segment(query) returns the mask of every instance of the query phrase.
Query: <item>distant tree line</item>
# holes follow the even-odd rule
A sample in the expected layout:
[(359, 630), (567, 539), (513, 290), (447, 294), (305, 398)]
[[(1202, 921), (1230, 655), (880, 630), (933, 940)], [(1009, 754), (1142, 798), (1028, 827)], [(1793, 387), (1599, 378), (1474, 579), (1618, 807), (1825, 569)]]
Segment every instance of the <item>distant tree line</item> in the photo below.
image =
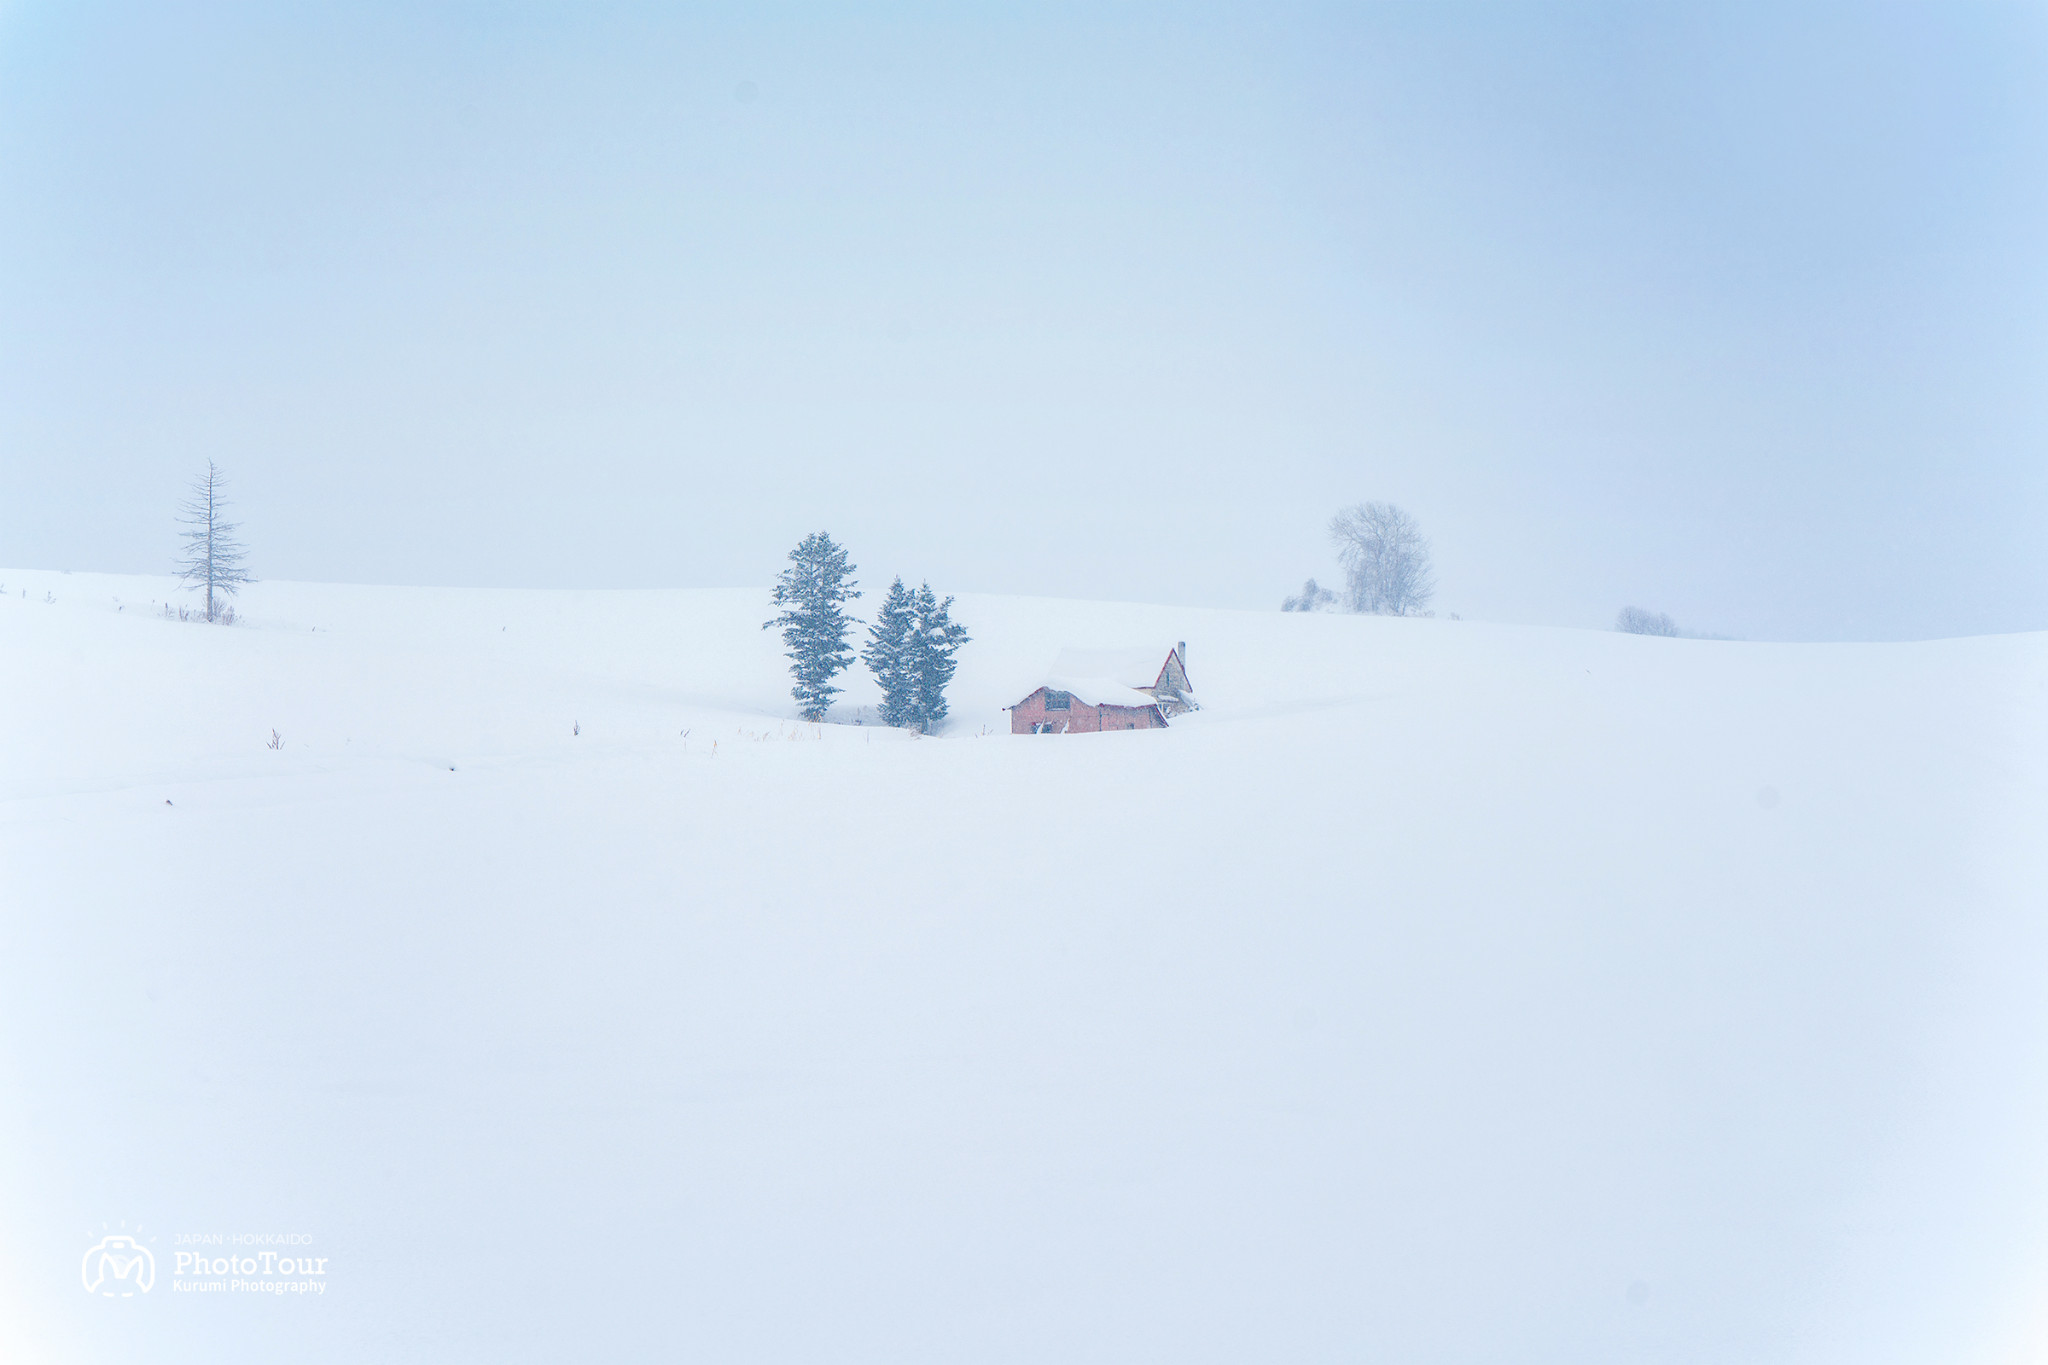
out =
[[(762, 629), (779, 627), (791, 663), (792, 693), (805, 720), (820, 721), (842, 689), (835, 681), (856, 658), (849, 639), (858, 620), (847, 612), (845, 604), (860, 597), (846, 551), (822, 531), (805, 537), (788, 556), (790, 564), (778, 577), (771, 600), (783, 610)], [(939, 599), (927, 582), (913, 592), (897, 577), (892, 583), (860, 655), (883, 689), (881, 716), (885, 723), (930, 733), (949, 713), (945, 693), (956, 668), (955, 654), (971, 637), (949, 614), (954, 598)]]
[[(1325, 587), (1309, 577), (1299, 592), (1283, 598), (1283, 612), (1343, 611), (1390, 616), (1431, 616), (1436, 584), (1430, 545), (1413, 516), (1392, 503), (1366, 502), (1338, 511), (1327, 530), (1345, 575), (1341, 591)], [(1623, 633), (1665, 637), (1690, 636), (1668, 614), (1630, 605), (1620, 610), (1614, 628)]]

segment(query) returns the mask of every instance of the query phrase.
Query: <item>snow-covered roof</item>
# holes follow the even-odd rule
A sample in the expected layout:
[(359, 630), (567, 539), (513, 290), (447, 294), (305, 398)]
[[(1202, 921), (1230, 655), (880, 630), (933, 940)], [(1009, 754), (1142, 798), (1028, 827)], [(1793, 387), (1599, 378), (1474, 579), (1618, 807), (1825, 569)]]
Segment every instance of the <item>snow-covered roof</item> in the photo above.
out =
[(1085, 704), (1130, 707), (1159, 706), (1159, 699), (1146, 690), (1157, 684), (1168, 660), (1178, 647), (1172, 643), (1104, 649), (1062, 648), (1039, 685), (1071, 694)]
[(1053, 690), (1068, 692), (1085, 704), (1139, 707), (1156, 705), (1156, 698), (1150, 694), (1125, 685), (1111, 678), (1079, 676), (1075, 677), (1056, 674), (1047, 678), (1044, 686)]
[[(1110, 649), (1062, 649), (1048, 673), (1053, 677), (1105, 680), (1128, 689), (1150, 688), (1157, 683), (1169, 656), (1176, 647), (1172, 642), (1162, 644)], [(1144, 699), (1149, 703), (1154, 699), (1148, 696)]]

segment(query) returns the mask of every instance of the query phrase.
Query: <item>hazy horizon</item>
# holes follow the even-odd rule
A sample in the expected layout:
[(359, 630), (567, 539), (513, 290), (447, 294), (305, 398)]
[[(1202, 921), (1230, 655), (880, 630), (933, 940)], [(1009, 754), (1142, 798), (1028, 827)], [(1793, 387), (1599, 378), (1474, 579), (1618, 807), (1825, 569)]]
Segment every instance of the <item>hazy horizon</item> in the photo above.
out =
[(652, 8), (79, 6), (0, 6), (0, 562), (55, 569), (168, 573), (176, 499), (210, 457), (225, 470), (259, 578), (557, 588), (766, 585), (801, 534), (828, 528), (874, 587), (898, 573), (958, 591), (1273, 609), (1308, 576), (1338, 577), (1324, 527), (1338, 507), (1373, 498), (1405, 506), (1435, 544), (1439, 614), (1601, 628), (1626, 603), (1670, 613), (1687, 630), (1760, 639), (1905, 639), (2048, 628), (2047, 462), (2048, 12), (2014, 7), (1436, 7), (1060, 10), (973, 19), (923, 10), (674, 14)]

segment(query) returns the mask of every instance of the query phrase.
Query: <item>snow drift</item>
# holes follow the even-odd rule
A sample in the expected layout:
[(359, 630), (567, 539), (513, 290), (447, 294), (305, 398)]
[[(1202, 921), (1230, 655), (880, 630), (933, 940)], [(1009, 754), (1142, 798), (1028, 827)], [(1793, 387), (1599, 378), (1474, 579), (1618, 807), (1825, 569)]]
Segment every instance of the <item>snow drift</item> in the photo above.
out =
[[(962, 596), (965, 648), (943, 736), (795, 722), (763, 591), (517, 592), (258, 584), (231, 629), (161, 619), (168, 581), (5, 571), (0, 584), (0, 1343), (13, 1359), (72, 1362), (291, 1361), (1996, 1361), (2039, 1351), (2048, 1185), (2047, 636), (1856, 646), (1757, 646), (1485, 625)], [(1159, 732), (1013, 738), (1000, 708), (1038, 685), (1060, 650), (1183, 639), (1204, 709)], [(176, 1238), (208, 1230), (309, 1235), (330, 1268), (318, 1295), (171, 1293)], [(155, 1247), (159, 1287), (124, 1301), (82, 1292), (79, 1255), (123, 1225)], [(857, 682), (834, 719), (874, 701)]]

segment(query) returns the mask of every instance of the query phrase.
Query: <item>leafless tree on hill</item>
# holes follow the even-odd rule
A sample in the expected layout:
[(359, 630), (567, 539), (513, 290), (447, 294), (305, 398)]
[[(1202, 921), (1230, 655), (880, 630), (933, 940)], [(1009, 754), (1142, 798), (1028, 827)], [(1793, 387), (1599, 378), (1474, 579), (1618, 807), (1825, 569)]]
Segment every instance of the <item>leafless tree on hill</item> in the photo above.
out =
[(188, 497), (179, 505), (179, 521), (187, 528), (180, 533), (186, 544), (178, 564), (179, 576), (186, 581), (188, 589), (205, 592), (205, 619), (210, 622), (221, 620), (228, 600), (244, 584), (254, 581), (245, 568), (245, 549), (235, 536), (239, 524), (226, 521), (223, 515), (228, 504), (223, 494), (225, 479), (210, 459), (206, 473), (192, 484)]
[(1354, 612), (1399, 616), (1423, 615), (1436, 589), (1429, 545), (1412, 516), (1390, 503), (1366, 502), (1339, 512), (1333, 519), (1329, 529), (1347, 576), (1344, 606)]

